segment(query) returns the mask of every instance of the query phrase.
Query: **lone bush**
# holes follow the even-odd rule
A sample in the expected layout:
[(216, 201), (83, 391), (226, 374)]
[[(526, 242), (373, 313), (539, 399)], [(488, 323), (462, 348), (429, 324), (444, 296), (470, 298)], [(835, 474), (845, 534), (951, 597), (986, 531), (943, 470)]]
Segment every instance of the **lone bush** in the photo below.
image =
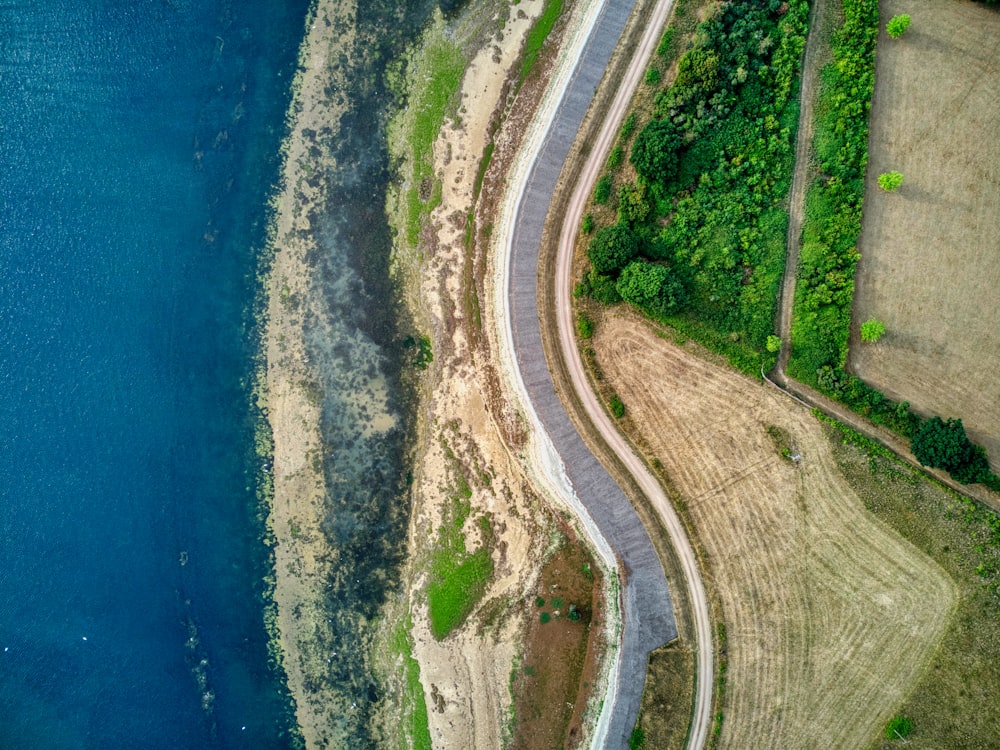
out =
[(604, 174), (598, 181), (595, 186), (594, 195), (594, 202), (602, 205), (606, 203), (611, 195), (612, 183), (610, 175)]
[(897, 171), (892, 171), (883, 173), (878, 177), (877, 182), (881, 189), (888, 192), (892, 192), (898, 189), (901, 185), (903, 181), (903, 174)]
[(911, 22), (910, 16), (906, 14), (901, 14), (894, 17), (887, 23), (886, 30), (889, 36), (894, 39), (900, 37), (907, 29)]
[(884, 323), (877, 319), (873, 318), (863, 323), (860, 328), (860, 334), (863, 342), (872, 343), (879, 341), (886, 331)]
[(884, 730), (884, 736), (888, 739), (893, 740), (906, 738), (912, 731), (913, 725), (910, 719), (901, 715), (897, 715), (888, 722)]

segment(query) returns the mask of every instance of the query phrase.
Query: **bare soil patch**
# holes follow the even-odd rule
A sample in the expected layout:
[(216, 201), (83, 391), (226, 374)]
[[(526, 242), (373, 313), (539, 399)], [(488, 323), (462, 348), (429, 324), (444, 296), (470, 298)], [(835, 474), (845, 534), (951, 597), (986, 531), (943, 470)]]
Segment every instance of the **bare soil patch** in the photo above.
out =
[(590, 688), (596, 677), (597, 655), (602, 647), (602, 619), (601, 574), (592, 556), (576, 539), (572, 530), (541, 570), (534, 596), (529, 596), (524, 603), (527, 619), (524, 656), (512, 677), (515, 728), (511, 747), (520, 750), (547, 750), (554, 747), (577, 747), (584, 735), (583, 724)]
[[(962, 418), (971, 438), (987, 448), (994, 471), (1000, 470), (1000, 355), (1000, 204), (1000, 142), (989, 136), (1000, 131), (1000, 15), (994, 10), (959, 0), (889, 0), (881, 4), (883, 18), (906, 12), (913, 24), (900, 39), (879, 39), (875, 94), (872, 104), (868, 171), (853, 318), (849, 369), (895, 400), (908, 400), (919, 413)], [(878, 344), (861, 344), (857, 327), (871, 316), (883, 320), (889, 332)], [(894, 169), (905, 175), (903, 185), (896, 193), (881, 192), (875, 181), (880, 173)]]
[(594, 344), (597, 363), (627, 408), (626, 422), (644, 442), (648, 459), (668, 475), (701, 547), (709, 583), (721, 603), (725, 638), (725, 686), (717, 741), (719, 747), (856, 748), (870, 744), (923, 673), (950, 622), (956, 601), (955, 585), (938, 565), (871, 515), (839, 471), (823, 429), (807, 411), (779, 393), (706, 360), (665, 339), (623, 311), (613, 311), (598, 323)]

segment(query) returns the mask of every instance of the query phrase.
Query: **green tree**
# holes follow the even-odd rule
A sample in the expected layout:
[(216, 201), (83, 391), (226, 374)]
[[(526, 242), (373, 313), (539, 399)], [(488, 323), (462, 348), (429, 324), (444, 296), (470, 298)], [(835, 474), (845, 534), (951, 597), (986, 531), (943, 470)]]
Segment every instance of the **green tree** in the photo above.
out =
[(879, 341), (886, 331), (884, 323), (877, 319), (873, 318), (863, 323), (860, 328), (860, 334), (863, 342), (872, 343)]
[(775, 353), (779, 352), (781, 348), (782, 342), (781, 338), (775, 335), (768, 335), (766, 343), (766, 348), (768, 352)]
[(588, 247), (588, 255), (594, 270), (599, 274), (613, 274), (618, 272), (638, 255), (638, 243), (635, 235), (630, 228), (622, 224), (618, 224), (613, 226), (600, 229), (595, 234)]
[(630, 263), (621, 273), (616, 284), (616, 288), (622, 299), (650, 313), (662, 315), (669, 315), (683, 305), (686, 296), (683, 287), (672, 272), (665, 266), (638, 260)]
[(900, 37), (907, 29), (911, 22), (910, 16), (906, 14), (901, 14), (893, 17), (886, 25), (886, 30), (889, 36), (894, 39)]
[(946, 421), (936, 416), (925, 421), (914, 434), (911, 444), (911, 450), (922, 465), (944, 469), (960, 482), (969, 483), (980, 481), (988, 475), (989, 469), (985, 451), (980, 447), (973, 444), (966, 435), (961, 419), (950, 419)]
[(651, 120), (637, 135), (630, 152), (630, 160), (640, 176), (650, 183), (658, 184), (666, 183), (676, 175), (678, 164), (678, 149), (681, 144), (681, 138), (672, 122), (668, 120)]
[(901, 185), (903, 181), (903, 174), (897, 171), (892, 171), (883, 173), (878, 177), (877, 181), (880, 187), (887, 192), (891, 192), (897, 190)]

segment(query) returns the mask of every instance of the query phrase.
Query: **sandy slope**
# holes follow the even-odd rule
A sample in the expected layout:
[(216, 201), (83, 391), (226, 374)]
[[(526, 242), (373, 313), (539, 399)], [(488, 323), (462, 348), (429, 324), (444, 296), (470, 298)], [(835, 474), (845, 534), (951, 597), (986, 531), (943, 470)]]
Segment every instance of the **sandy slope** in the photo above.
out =
[[(484, 351), (475, 356), (464, 311), (465, 218), (473, 202), (473, 187), (494, 111), (502, 104), (506, 71), (516, 59), (526, 31), (543, 6), (539, 0), (521, 2), (499, 34), (490, 37), (469, 65), (461, 87), (460, 120), (446, 121), (434, 148), (435, 173), (442, 181), (442, 200), (424, 231), (420, 251), (397, 247), (396, 267), (406, 277), (412, 311), (419, 325), (432, 334), (435, 360), (425, 383), (419, 419), (421, 436), (415, 460), (414, 509), (411, 525), (411, 580), (409, 608), (413, 614), (413, 654), (419, 663), (434, 747), (501, 747), (504, 720), (510, 708), (509, 677), (519, 649), (521, 622), (517, 609), (534, 583), (546, 544), (545, 530), (537, 524), (538, 500), (515, 460), (510, 456), (487, 403), (490, 397), (482, 372), (489, 359)], [(431, 635), (423, 589), (427, 582), (426, 555), (433, 544), (455, 484), (456, 471), (468, 476), (490, 474), (489, 484), (471, 482), (473, 514), (491, 513), (497, 536), (494, 557), (496, 576), (483, 599), (483, 609), (498, 607), (504, 615), (484, 633), (480, 612), (475, 612), (464, 625), (440, 643)], [(471, 524), (466, 537), (471, 546), (475, 538)]]

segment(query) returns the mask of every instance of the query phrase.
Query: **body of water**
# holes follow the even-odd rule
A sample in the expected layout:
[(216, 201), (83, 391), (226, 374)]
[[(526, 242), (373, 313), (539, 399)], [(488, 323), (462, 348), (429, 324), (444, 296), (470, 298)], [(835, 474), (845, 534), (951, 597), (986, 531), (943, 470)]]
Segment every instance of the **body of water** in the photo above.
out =
[(149, 0), (0, 0), (0, 552), (0, 748), (266, 748), (287, 746), (293, 720), (282, 673), (270, 666), (262, 612), (268, 552), (260, 540), (252, 438), (254, 421), (248, 391), (257, 345), (252, 313), (259, 260), (295, 63), (307, 11), (307, 0)]

